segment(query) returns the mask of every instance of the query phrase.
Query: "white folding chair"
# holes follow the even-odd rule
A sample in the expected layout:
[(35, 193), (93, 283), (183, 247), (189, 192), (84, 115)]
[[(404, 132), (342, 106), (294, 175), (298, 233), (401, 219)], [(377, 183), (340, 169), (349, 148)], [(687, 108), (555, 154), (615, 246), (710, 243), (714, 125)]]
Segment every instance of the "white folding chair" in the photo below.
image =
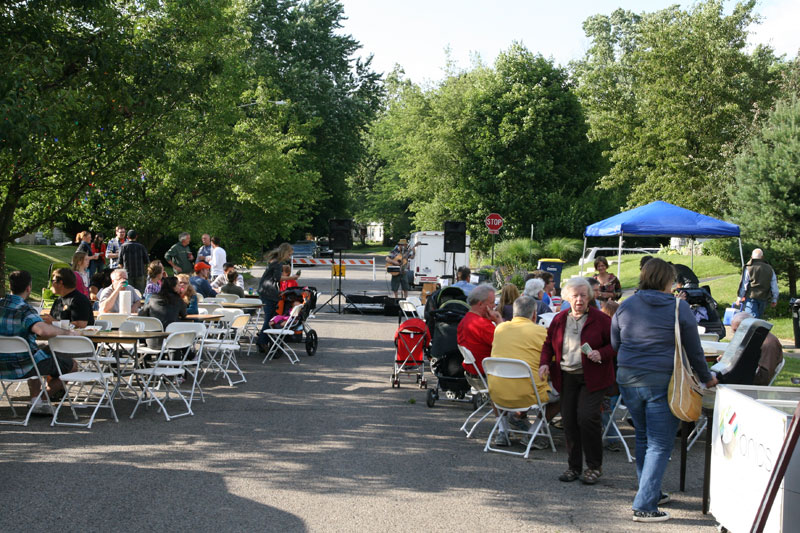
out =
[(170, 333), (191, 331), (196, 333), (195, 342), (192, 349), (194, 357), (193, 359), (187, 359), (190, 354), (187, 350), (187, 357), (183, 360), (178, 362), (162, 361), (161, 364), (165, 366), (182, 366), (190, 376), (192, 381), (189, 403), (191, 404), (194, 400), (195, 391), (199, 392), (201, 401), (204, 403), (204, 394), (200, 384), (201, 378), (199, 374), (202, 367), (202, 362), (205, 355), (205, 342), (207, 333), (207, 329), (203, 324), (194, 322), (173, 322), (167, 326), (166, 332)]
[(415, 308), (422, 305), (421, 299), (419, 297), (413, 296), (408, 296), (405, 300), (411, 303)]
[[(473, 389), (473, 397), (480, 398), (481, 402), (473, 402), (473, 406), (477, 405), (473, 412), (469, 415), (463, 424), (460, 429), (466, 433), (467, 438), (471, 437), (478, 425), (484, 420), (493, 412), (491, 400), (490, 401), (488, 386), (485, 379), (477, 365), (475, 358), (470, 349), (461, 345), (457, 346), (463, 357), (464, 363), (471, 365), (480, 379), (482, 386), (480, 390)], [(479, 415), (486, 407), (486, 411), (468, 430), (467, 427), (471, 419)]]
[[(82, 360), (84, 369), (76, 372), (62, 373), (58, 364), (59, 373), (66, 390), (53, 415), (51, 426), (60, 425), (91, 428), (99, 409), (104, 408), (110, 409), (115, 422), (118, 422), (108, 385), (114, 374), (110, 372), (103, 372), (93, 342), (86, 337), (74, 336), (57, 336), (49, 339), (49, 346), (54, 356), (61, 355), (69, 356), (75, 360)], [(80, 408), (93, 409), (87, 423), (71, 422), (62, 422), (58, 420), (59, 413), (66, 400), (75, 420), (79, 419), (75, 409)], [(70, 397), (70, 389), (76, 385), (80, 385), (81, 390), (88, 384), (93, 385), (83, 402), (75, 402)], [(95, 384), (103, 389), (99, 397), (92, 399)]]
[(94, 323), (94, 326), (99, 327), (99, 331), (109, 331), (112, 329), (112, 325), (110, 321), (97, 319)]
[[(191, 331), (185, 331), (170, 334), (164, 341), (155, 365), (149, 368), (136, 369), (134, 373), (142, 378), (143, 389), (129, 418), (133, 418), (140, 405), (145, 404), (156, 403), (163, 412), (167, 421), (182, 416), (193, 415), (190, 403), (175, 382), (176, 378), (183, 375), (186, 370), (182, 367), (161, 365), (162, 361), (167, 361), (167, 356), (179, 350), (186, 350), (194, 345), (197, 332)], [(166, 403), (169, 399), (172, 391), (185, 405), (187, 411), (171, 415), (167, 412)], [(160, 393), (164, 394), (162, 398), (158, 398)]]
[(258, 305), (254, 312), (250, 313), (252, 318), (248, 323), (247, 329), (244, 334), (248, 337), (249, 346), (246, 355), (249, 356), (253, 347), (255, 344), (255, 340), (260, 332), (263, 318), (263, 304), (259, 298), (248, 298), (247, 297), (237, 299), (235, 303), (251, 305)]
[[(127, 322), (141, 323), (144, 328), (140, 331), (151, 332), (163, 332), (164, 330), (163, 324), (160, 319), (155, 317), (139, 316), (131, 316)], [(160, 348), (152, 348), (146, 345), (139, 345), (137, 348), (138, 353), (142, 355), (156, 355), (160, 352)]]
[[(25, 339), (17, 336), (10, 337), (0, 336), (0, 355), (7, 359), (13, 357), (20, 363), (30, 362), (35, 370), (35, 377), (26, 378), (0, 378), (0, 386), (2, 386), (2, 394), (0, 394), (0, 402), (4, 397), (11, 408), (14, 418), (18, 416), (14, 403), (25, 405), (26, 414), (23, 420), (16, 420), (6, 419), (0, 420), (0, 424), (20, 425), (27, 426), (31, 415), (37, 403), (41, 402), (53, 408), (46, 390), (46, 383), (39, 371), (29, 345)], [(40, 383), (40, 393), (29, 402), (28, 398), (14, 398), (10, 395), (7, 384), (16, 385), (25, 383), (30, 379), (37, 379)]]
[[(552, 451), (556, 452), (549, 425), (546, 418), (545, 406), (541, 401), (531, 368), (526, 362), (517, 359), (490, 357), (482, 360), (482, 365), (487, 377), (488, 388), (490, 397), (498, 413), (497, 419), (490, 433), (483, 451), (493, 451), (513, 455), (528, 457), (535, 438), (540, 434), (548, 438)], [(528, 433), (528, 440), (525, 452), (518, 452), (492, 447), (492, 439), (499, 428), (507, 426), (505, 419), (508, 415), (523, 411), (533, 410), (538, 410), (538, 416), (527, 432), (513, 429), (509, 425), (505, 431), (516, 433)], [(529, 403), (528, 399), (535, 398), (536, 402), (526, 406), (504, 406), (497, 402), (498, 395), (492, 392), (493, 388), (499, 385), (497, 381), (491, 378), (520, 380), (529, 384), (530, 389), (526, 391), (524, 396), (520, 396), (520, 400), (525, 400), (524, 403)]]
[(292, 364), (299, 362), (299, 358), (296, 353), (286, 342), (286, 338), (295, 334), (294, 329), (298, 322), (298, 318), (303, 306), (298, 305), (293, 308), (288, 318), (284, 323), (281, 328), (270, 328), (263, 330), (271, 344), (268, 349), (262, 364), (276, 356), (279, 351), (286, 355), (289, 360)]
[(207, 311), (209, 313), (213, 313), (219, 309), (223, 308), (221, 304), (213, 302), (208, 303), (204, 302), (202, 303), (198, 303), (198, 309)]
[(120, 313), (102, 313), (97, 316), (97, 320), (101, 320), (107, 322), (111, 324), (111, 329), (119, 329), (120, 325), (128, 319), (132, 315)]
[(241, 297), (235, 294), (222, 293), (218, 293), (216, 299), (220, 300), (223, 302), (233, 303), (234, 302)]
[(420, 318), (417, 314), (416, 307), (412, 303), (407, 300), (401, 300), (397, 303), (399, 304), (400, 312), (399, 318), (400, 322), (408, 319), (415, 318)]
[(208, 336), (209, 340), (215, 339), (220, 340), (229, 339), (233, 334), (230, 325), (235, 318), (244, 314), (242, 310), (238, 309), (226, 309), (220, 308), (213, 313), (218, 314), (223, 316), (216, 322), (208, 327)]
[(218, 297), (212, 297), (204, 298), (203, 301), (205, 303), (221, 303), (226, 300), (224, 300), (217, 296)]
[[(602, 435), (602, 439), (611, 438), (617, 438), (621, 442), (626, 453), (627, 459), (629, 463), (633, 461), (633, 457), (630, 451), (630, 449), (622, 433), (617, 424), (617, 421), (619, 417), (618, 412), (626, 409), (622, 403), (622, 397), (620, 394), (610, 414), (608, 423), (606, 424)], [(613, 433), (611, 437), (607, 436), (611, 430)]]
[[(238, 383), (247, 382), (243, 372), (239, 366), (236, 356), (237, 352), (242, 348), (239, 342), (246, 329), (251, 316), (247, 314), (239, 314), (230, 322), (229, 327), (232, 334), (232, 338), (225, 337), (220, 339), (206, 339), (205, 343), (206, 353), (208, 356), (209, 368), (216, 368), (217, 372), (216, 377), (223, 373), (231, 386)], [(239, 379), (235, 381), (231, 379), (232, 371), (234, 375), (239, 375)]]

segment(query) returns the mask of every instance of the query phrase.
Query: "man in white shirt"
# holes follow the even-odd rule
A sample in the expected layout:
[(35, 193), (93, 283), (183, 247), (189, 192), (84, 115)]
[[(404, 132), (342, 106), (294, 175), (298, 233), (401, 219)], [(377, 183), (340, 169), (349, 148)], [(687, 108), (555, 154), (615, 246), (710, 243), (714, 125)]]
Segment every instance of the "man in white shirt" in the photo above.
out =
[(212, 279), (224, 273), (224, 265), (227, 261), (226, 251), (220, 246), (220, 240), (218, 236), (212, 236), (211, 243), (212, 247), (210, 264), (211, 268), (211, 277)]
[(131, 294), (131, 313), (136, 314), (142, 305), (141, 298), (137, 292), (133, 287), (128, 285), (128, 275), (126, 269), (118, 268), (111, 273), (112, 285), (101, 290), (98, 295), (99, 309), (100, 313), (119, 313), (119, 293), (125, 290)]

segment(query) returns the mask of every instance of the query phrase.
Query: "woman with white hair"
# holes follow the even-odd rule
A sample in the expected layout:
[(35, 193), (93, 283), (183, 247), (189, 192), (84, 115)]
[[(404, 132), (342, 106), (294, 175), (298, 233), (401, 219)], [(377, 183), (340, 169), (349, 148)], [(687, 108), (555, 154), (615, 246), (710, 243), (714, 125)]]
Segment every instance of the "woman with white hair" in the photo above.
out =
[(541, 316), (543, 314), (552, 312), (549, 306), (543, 302), (544, 289), (545, 285), (544, 281), (539, 278), (532, 278), (526, 282), (523, 294), (528, 296), (536, 300), (537, 306), (536, 308), (537, 316)]
[[(602, 436), (601, 407), (606, 392), (615, 382), (613, 361), (616, 353), (611, 344), (611, 318), (589, 304), (594, 292), (585, 278), (570, 278), (565, 285), (561, 294), (570, 302), (570, 309), (561, 312), (552, 320), (541, 354), (539, 374), (542, 379), (550, 375), (554, 388), (561, 394), (561, 411), (568, 453), (568, 469), (558, 478), (562, 481), (570, 482), (579, 478), (582, 471), (584, 484), (595, 484), (602, 473)], [(588, 469), (583, 471), (584, 457)]]

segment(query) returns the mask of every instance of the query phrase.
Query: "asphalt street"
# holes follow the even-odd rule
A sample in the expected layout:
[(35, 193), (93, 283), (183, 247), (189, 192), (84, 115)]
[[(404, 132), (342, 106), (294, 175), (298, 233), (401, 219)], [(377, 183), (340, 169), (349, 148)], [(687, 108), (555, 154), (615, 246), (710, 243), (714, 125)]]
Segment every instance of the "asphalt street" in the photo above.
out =
[[(668, 467), (664, 488), (675, 498), (667, 507), (674, 519), (661, 525), (632, 523), (630, 508), (636, 485), (635, 468), (621, 452), (605, 452), (603, 476), (595, 487), (556, 480), (567, 464), (563, 433), (554, 429), (557, 451), (533, 451), (530, 460), (482, 451), (491, 424), (484, 423), (474, 438), (467, 439), (458, 429), (470, 411), (469, 404), (441, 401), (429, 409), (413, 378), (403, 379), (400, 390), (389, 387), (397, 317), (320, 312), (311, 322), (320, 339), (318, 355), (309, 358), (297, 344), (301, 362), (292, 366), (285, 357), (262, 364), (260, 356), (239, 356), (248, 381), (233, 387), (205, 380), (206, 402), (195, 404), (195, 416), (166, 421), (155, 409), (144, 409), (131, 421), (132, 400), (117, 401), (120, 423), (101, 417), (91, 430), (49, 426), (49, 418), (35, 418), (27, 428), (0, 425), (0, 531), (300, 531), (715, 531), (713, 517), (701, 514), (702, 445), (690, 450), (687, 492), (678, 493), (678, 452)], [(344, 292), (386, 294), (388, 282), (380, 267), (373, 283), (371, 267), (349, 267)], [(330, 294), (329, 268), (303, 268), (302, 280)]]

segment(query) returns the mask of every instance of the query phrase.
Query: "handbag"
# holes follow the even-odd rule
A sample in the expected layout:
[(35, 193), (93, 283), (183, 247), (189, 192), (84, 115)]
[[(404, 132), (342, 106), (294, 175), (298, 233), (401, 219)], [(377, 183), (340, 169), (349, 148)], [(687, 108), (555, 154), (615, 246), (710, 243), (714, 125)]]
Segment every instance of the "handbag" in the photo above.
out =
[(670, 409), (674, 415), (682, 421), (693, 422), (698, 420), (702, 410), (702, 387), (696, 375), (692, 370), (689, 364), (688, 359), (682, 344), (678, 316), (679, 302), (676, 298), (675, 325), (675, 348), (673, 373), (668, 386), (668, 401)]

